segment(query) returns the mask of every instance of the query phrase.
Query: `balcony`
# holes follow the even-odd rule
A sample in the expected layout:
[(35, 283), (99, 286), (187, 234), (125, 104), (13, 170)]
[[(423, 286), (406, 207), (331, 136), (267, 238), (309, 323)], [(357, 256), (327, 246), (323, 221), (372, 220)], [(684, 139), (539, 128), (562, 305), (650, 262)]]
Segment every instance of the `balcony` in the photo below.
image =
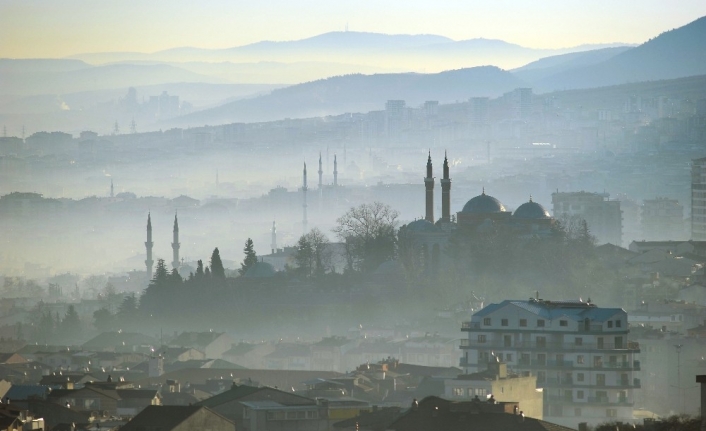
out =
[(479, 322), (475, 322), (465, 321), (467, 322), (462, 322), (461, 330), (463, 331), (467, 331), (473, 329), (480, 329), (480, 324)]
[[(487, 341), (483, 342), (465, 339), (461, 341), (460, 347), (464, 349), (480, 348), (484, 349), (507, 350), (553, 350), (559, 352), (584, 351), (624, 351), (627, 353), (639, 353), (639, 344), (634, 342), (622, 343), (602, 343), (600, 344), (588, 343), (575, 344), (573, 343), (524, 341), (515, 341), (507, 343), (503, 340), (492, 340), (489, 335)], [(619, 368), (630, 368), (630, 362), (624, 362)], [(640, 361), (632, 361), (633, 366), (637, 362), (638, 367)]]

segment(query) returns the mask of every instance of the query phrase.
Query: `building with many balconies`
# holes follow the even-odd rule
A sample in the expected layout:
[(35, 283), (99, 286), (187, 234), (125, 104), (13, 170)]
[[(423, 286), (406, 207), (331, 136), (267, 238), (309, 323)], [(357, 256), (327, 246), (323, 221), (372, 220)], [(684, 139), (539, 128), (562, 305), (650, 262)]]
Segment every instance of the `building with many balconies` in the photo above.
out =
[(592, 424), (615, 420), (631, 420), (634, 401), (633, 391), (640, 388), (640, 380), (634, 377), (641, 367), (635, 356), (639, 351), (638, 343), (628, 342), (628, 314), (622, 308), (601, 308), (592, 303), (579, 300), (565, 301), (552, 301), (533, 298), (529, 300), (509, 300), (487, 306), (474, 314), (469, 322), (463, 322), (462, 329), (469, 337), (461, 340), (462, 357), (460, 364), (468, 374), (484, 370), (492, 356), (508, 364), (508, 368), (517, 373), (536, 375), (538, 388), (542, 388), (544, 393), (544, 420), (575, 427), (581, 422)]

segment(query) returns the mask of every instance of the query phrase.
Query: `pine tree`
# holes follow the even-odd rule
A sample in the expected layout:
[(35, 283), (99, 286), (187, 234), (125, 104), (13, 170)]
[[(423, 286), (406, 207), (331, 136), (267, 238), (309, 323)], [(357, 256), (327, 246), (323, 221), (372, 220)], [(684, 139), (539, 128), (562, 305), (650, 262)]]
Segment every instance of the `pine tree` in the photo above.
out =
[(197, 268), (195, 276), (197, 278), (203, 277), (204, 275), (204, 268), (202, 260), (198, 260), (197, 264)]
[(225, 270), (221, 260), (218, 247), (216, 247), (213, 252), (211, 258), (210, 263), (211, 273), (214, 278), (221, 279), (225, 279)]
[(78, 314), (75, 309), (73, 305), (69, 305), (65, 316), (61, 323), (61, 331), (63, 335), (72, 339), (78, 338), (80, 336), (81, 328), (81, 323)]
[(239, 270), (239, 275), (244, 275), (251, 267), (257, 263), (257, 256), (254, 250), (254, 245), (252, 239), (249, 237), (245, 243), (244, 250), (245, 257), (243, 261)]

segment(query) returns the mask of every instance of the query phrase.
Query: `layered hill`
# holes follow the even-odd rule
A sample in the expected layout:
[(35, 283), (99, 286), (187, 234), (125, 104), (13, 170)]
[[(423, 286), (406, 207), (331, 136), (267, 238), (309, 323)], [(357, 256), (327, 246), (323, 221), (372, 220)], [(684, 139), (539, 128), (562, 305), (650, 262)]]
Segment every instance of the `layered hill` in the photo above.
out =
[(486, 66), (431, 74), (410, 73), (365, 75), (358, 74), (335, 77), (292, 86), (275, 90), (270, 94), (250, 99), (236, 101), (176, 119), (173, 124), (184, 126), (198, 126), (206, 124), (219, 124), (237, 122), (267, 121), (285, 118), (301, 118), (339, 114), (349, 112), (365, 112), (383, 109), (386, 101), (390, 99), (403, 99), (411, 106), (419, 105), (427, 100), (436, 100), (443, 103), (465, 100), (472, 96), (496, 97), (504, 93), (527, 84), (510, 73), (493, 66)]
[[(663, 33), (639, 46), (630, 49), (597, 63), (568, 69), (546, 76), (539, 76), (533, 80), (533, 85), (539, 89), (549, 90), (599, 87), (626, 83), (677, 78), (706, 74), (706, 17), (702, 17), (688, 25)], [(531, 79), (526, 72), (518, 75)]]

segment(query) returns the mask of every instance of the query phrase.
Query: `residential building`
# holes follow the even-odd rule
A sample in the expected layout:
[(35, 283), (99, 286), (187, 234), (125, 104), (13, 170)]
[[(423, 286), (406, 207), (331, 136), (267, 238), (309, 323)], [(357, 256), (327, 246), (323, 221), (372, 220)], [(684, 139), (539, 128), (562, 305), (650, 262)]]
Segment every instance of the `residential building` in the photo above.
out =
[(609, 200), (608, 193), (593, 193), (581, 191), (579, 192), (557, 192), (552, 194), (553, 214), (556, 219), (563, 219), (577, 217), (586, 221), (591, 234), (595, 236), (598, 244), (610, 243), (617, 245), (622, 245), (622, 214), (619, 200)]
[(206, 407), (200, 406), (149, 406), (124, 426), (120, 428), (123, 431), (138, 431), (149, 430), (172, 431), (204, 430), (219, 431), (235, 431), (235, 426), (232, 422), (215, 412)]
[(648, 241), (671, 240), (680, 240), (685, 239), (684, 218), (684, 208), (676, 199), (662, 198), (657, 198), (643, 201), (641, 221), (642, 227), (642, 239)]
[(468, 374), (484, 370), (493, 355), (505, 362), (513, 372), (536, 374), (538, 387), (544, 390), (544, 419), (569, 426), (576, 426), (580, 421), (595, 424), (611, 419), (620, 420), (632, 419), (634, 400), (634, 390), (640, 388), (640, 381), (635, 376), (640, 367), (634, 356), (640, 351), (637, 343), (628, 342), (628, 315), (621, 308), (603, 308), (582, 300), (552, 301), (535, 298), (528, 300), (508, 300), (487, 306), (474, 314), (469, 322), (463, 323), (461, 330), (468, 333), (468, 338), (460, 340), (463, 353), (461, 365)]
[(691, 174), (691, 240), (706, 240), (706, 157), (693, 160)]

